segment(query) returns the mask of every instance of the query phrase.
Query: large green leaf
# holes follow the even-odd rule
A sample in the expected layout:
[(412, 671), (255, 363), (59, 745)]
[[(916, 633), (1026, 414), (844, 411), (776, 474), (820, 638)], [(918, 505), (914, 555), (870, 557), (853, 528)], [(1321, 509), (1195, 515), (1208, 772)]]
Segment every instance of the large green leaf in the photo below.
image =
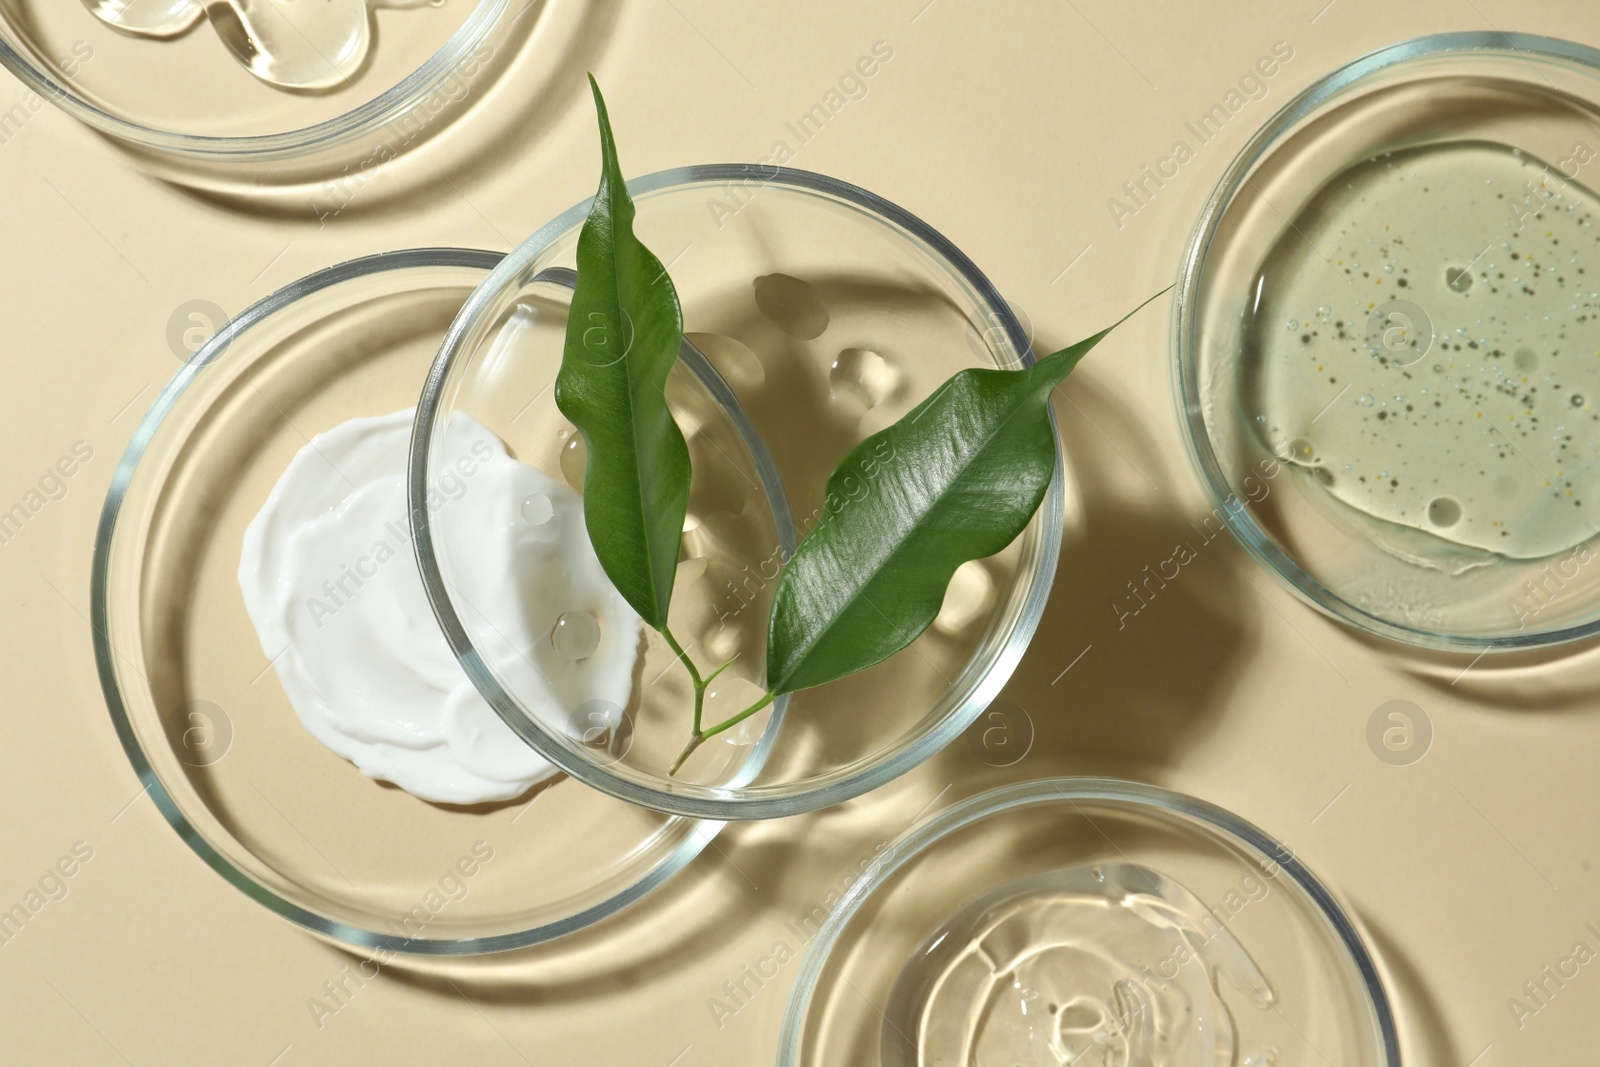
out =
[(1057, 449), (1048, 416), (1049, 395), (1089, 350), (1110, 332), (1109, 328), (1024, 370), (970, 369), (959, 372), (927, 400), (891, 426), (856, 445), (828, 478), (823, 515), (799, 546), (778, 580), (768, 630), (767, 680), (770, 691), (782, 693), (820, 685), (876, 664), (907, 646), (933, 622), (954, 572), (963, 562), (998, 553), (1023, 531), (1040, 504), (1054, 471)]
[(659, 630), (665, 627), (689, 495), (691, 470), (687, 445), (668, 408), (663, 389), (682, 342), (682, 316), (677, 294), (664, 266), (633, 234), (635, 211), (620, 170), (604, 100), (591, 75), (602, 145), (602, 173), (594, 205), (580, 233), (577, 252), (577, 282), (572, 298), (562, 363), (553, 392), (560, 411), (580, 430), (588, 450), (583, 496), (586, 525), (600, 563), (618, 590), (648, 624)]

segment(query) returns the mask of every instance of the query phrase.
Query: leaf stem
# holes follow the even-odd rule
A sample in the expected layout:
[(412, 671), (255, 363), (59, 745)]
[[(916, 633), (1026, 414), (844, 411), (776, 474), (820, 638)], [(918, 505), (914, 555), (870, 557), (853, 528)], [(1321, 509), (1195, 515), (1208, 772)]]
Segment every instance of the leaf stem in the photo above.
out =
[(689, 672), (696, 686), (702, 686), (708, 680), (703, 680), (696, 668), (668, 627), (663, 627), (660, 631), (668, 645), (678, 658), (685, 666)]
[(669, 777), (675, 775), (682, 765), (704, 740), (731, 727), (770, 704), (776, 694), (768, 693), (763, 700), (709, 730), (702, 730), (705, 696), (711, 683), (739, 658), (737, 654), (703, 677), (668, 627), (659, 630), (669, 647), (690, 674), (694, 691), (693, 723), (690, 740), (669, 769)]
[(669, 769), (669, 777), (674, 776), (688, 758), (706, 740), (736, 725), (770, 705), (778, 695), (774, 692), (768, 692), (754, 704), (719, 724), (703, 731), (699, 727), (700, 702), (697, 698), (696, 717), (696, 727), (689, 740)]
[(767, 707), (776, 699), (777, 693), (768, 691), (759, 701), (719, 724), (701, 732), (701, 740), (714, 736), (734, 726)]
[(664, 626), (660, 632), (671, 649), (690, 674), (694, 690), (694, 706), (692, 731), (694, 735), (699, 735), (701, 726), (705, 691), (710, 679), (702, 678), (694, 664), (668, 627)]

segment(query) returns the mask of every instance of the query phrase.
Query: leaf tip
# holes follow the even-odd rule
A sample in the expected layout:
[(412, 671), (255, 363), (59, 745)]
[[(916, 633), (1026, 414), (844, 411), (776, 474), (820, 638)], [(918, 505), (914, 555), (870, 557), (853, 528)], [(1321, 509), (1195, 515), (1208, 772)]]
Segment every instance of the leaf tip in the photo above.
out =
[(603, 192), (612, 179), (621, 184), (621, 178), (613, 132), (609, 119), (608, 108), (597, 80), (591, 71), (586, 74), (590, 84), (595, 105), (601, 144), (602, 164), (601, 188)]

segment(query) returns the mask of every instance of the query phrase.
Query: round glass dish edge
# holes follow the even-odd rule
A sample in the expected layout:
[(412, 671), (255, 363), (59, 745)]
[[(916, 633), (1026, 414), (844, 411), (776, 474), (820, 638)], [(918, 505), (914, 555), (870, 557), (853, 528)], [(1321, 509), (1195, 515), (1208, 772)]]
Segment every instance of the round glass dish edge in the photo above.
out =
[(1121, 801), (1196, 818), (1272, 857), (1313, 902), (1351, 956), (1362, 979), (1374, 1017), (1385, 1064), (1396, 1067), (1402, 1063), (1395, 1017), (1383, 981), (1360, 933), (1331, 892), (1281, 843), (1248, 821), (1203, 800), (1157, 786), (1119, 779), (1094, 777), (1064, 778), (1036, 779), (994, 789), (964, 800), (902, 835), (869, 864), (845, 892), (808, 945), (785, 1008), (780, 1030), (777, 1067), (798, 1067), (796, 1055), (817, 980), (842, 931), (876, 887), (914, 857), (946, 835), (988, 817), (1016, 807), (1061, 800)]
[(116, 140), (179, 156), (212, 161), (257, 161), (286, 159), (344, 143), (388, 123), (432, 96), (501, 22), (512, 0), (479, 0), (472, 13), (443, 46), (403, 80), (351, 110), (311, 126), (270, 134), (242, 136), (192, 135), (159, 129), (118, 117), (81, 98), (49, 74), (42, 72), (0, 35), (0, 66), (4, 66), (31, 90), (90, 127)]
[(1210, 446), (1192, 363), (1196, 307), (1195, 293), (1222, 212), (1244, 184), (1249, 172), (1296, 122), (1365, 78), (1417, 59), (1454, 55), (1490, 54), (1525, 59), (1531, 64), (1534, 57), (1559, 60), (1585, 67), (1600, 79), (1600, 50), (1559, 38), (1502, 31), (1461, 31), (1420, 36), (1376, 49), (1341, 66), (1313, 82), (1267, 119), (1229, 164), (1206, 201), (1180, 260), (1174, 292), (1169, 341), (1173, 395), (1186, 450), (1204, 491), (1242, 547), (1304, 603), (1357, 630), (1411, 646), (1438, 651), (1476, 653), (1536, 649), (1578, 641), (1600, 634), (1600, 617), (1583, 624), (1521, 634), (1481, 635), (1442, 633), (1393, 622), (1364, 611), (1333, 592), (1298, 565), (1262, 529), (1235, 498)]
[[(881, 786), (932, 757), (968, 727), (1004, 686), (1036, 631), (1052, 588), (1065, 523), (1065, 467), (1053, 409), (1049, 419), (1057, 444), (1054, 473), (1047, 493), (1034, 584), (1018, 615), (1016, 628), (965, 704), (907, 748), (879, 764), (809, 789), (774, 797), (699, 797), (668, 793), (613, 777), (603, 768), (570, 758), (559, 745), (544, 743), (539, 724), (526, 721), (483, 664), (452, 605), (434, 557), (433, 540), (425, 509), (407, 508), (426, 592), (445, 636), (470, 679), (508, 726), (563, 772), (611, 796), (664, 813), (709, 820), (753, 820), (788, 816), (832, 806)], [(786, 184), (802, 191), (839, 199), (857, 210), (879, 217), (947, 261), (963, 284), (992, 309), (1025, 368), (1035, 361), (1031, 341), (1002, 295), (970, 259), (944, 235), (905, 209), (859, 186), (818, 173), (773, 165), (743, 164), (704, 164), (661, 170), (626, 182), (633, 197), (673, 186), (733, 181)], [(412, 501), (425, 497), (430, 440), (448, 373), (470, 324), (486, 309), (497, 290), (509, 284), (552, 241), (578, 224), (592, 207), (592, 196), (553, 218), (517, 246), (467, 300), (449, 330), (423, 388), (413, 432), (407, 490)], [(781, 723), (781, 713), (773, 716), (765, 736), (770, 738)], [(752, 762), (765, 752), (752, 753)]]
[(91, 572), (91, 630), (98, 677), (117, 736), (140, 782), (167, 823), (201, 860), (244, 894), (294, 925), (344, 944), (423, 957), (458, 957), (503, 952), (551, 941), (586, 928), (627, 908), (678, 873), (716, 837), (725, 823), (705, 820), (643, 877), (613, 897), (556, 922), (514, 933), (463, 939), (412, 939), (368, 930), (322, 916), (276, 894), (233, 865), (193, 827), (170, 796), (146, 756), (126, 711), (109, 636), (107, 583), (112, 540), (128, 486), (158, 427), (199, 371), (224, 353), (235, 337), (273, 313), (322, 289), (369, 274), (426, 266), (464, 267), (491, 270), (505, 258), (504, 253), (460, 248), (433, 247), (390, 251), (349, 260), (307, 275), (257, 301), (219, 329), (166, 384), (140, 422), (118, 462), (97, 524)]

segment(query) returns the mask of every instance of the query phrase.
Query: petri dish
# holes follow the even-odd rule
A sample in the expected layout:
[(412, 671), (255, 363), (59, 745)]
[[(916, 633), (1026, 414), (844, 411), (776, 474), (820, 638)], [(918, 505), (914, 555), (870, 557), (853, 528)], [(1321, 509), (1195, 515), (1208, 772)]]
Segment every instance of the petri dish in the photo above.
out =
[[(0, 128), (0, 136), (9, 141), (47, 101), (120, 143), (162, 159), (246, 171), (252, 181), (301, 180), (313, 175), (360, 183), (366, 172), (433, 136), (482, 91), (518, 29), (531, 25), (543, 0), (440, 0), (372, 3), (364, 14), (353, 0), (341, 0), (337, 7), (362, 30), (358, 47), (345, 40), (338, 46), (362, 58), (328, 67), (335, 74), (314, 87), (287, 88), (254, 75), (230, 48), (253, 52), (230, 4), (145, 3), (142, 7), (211, 8), (176, 36), (161, 39), (124, 32), (95, 14), (87, 2), (0, 1), (0, 61), (31, 90)], [(293, 22), (279, 34), (301, 60), (321, 65), (332, 46), (314, 34), (297, 33)], [(99, 4), (110, 12), (128, 5)], [(291, 11), (301, 22), (314, 18)], [(290, 11), (269, 3), (269, 11)]]
[[(499, 252), (419, 248), (353, 260), (308, 276), (267, 297), (224, 325), (183, 364), (140, 423), (116, 471), (98, 529), (92, 573), (92, 616), (97, 665), (112, 721), (140, 780), (183, 841), (220, 875), (272, 911), (316, 934), (352, 945), (423, 955), (450, 956), (505, 950), (557, 938), (615, 913), (671, 877), (702, 849), (722, 825), (661, 816), (559, 777), (508, 803), (465, 806), (431, 804), (365, 776), (314, 739), (297, 719), (246, 613), (237, 578), (243, 534), (290, 460), (312, 437), (353, 417), (382, 415), (412, 407), (425, 372), (460, 305), (504, 257)], [(397, 541), (397, 566), (413, 564), (409, 546)], [(702, 418), (724, 418), (705, 391)]]
[(1059, 1064), (1073, 1062), (1265, 1065), (1322, 1061), (1358, 1067), (1392, 1067), (1400, 1062), (1396, 1027), (1387, 994), (1361, 933), (1327, 888), (1282, 843), (1214, 805), (1157, 787), (1112, 779), (1058, 778), (1008, 786), (962, 801), (885, 847), (828, 913), (802, 919), (809, 942), (783, 1017), (779, 1067), (849, 1062), (887, 1067), (951, 1063)]
[(1557, 39), (1503, 33), (1450, 33), (1398, 43), (1358, 59), (1319, 80), (1274, 115), (1234, 160), (1206, 204), (1181, 264), (1172, 322), (1172, 369), (1177, 406), (1192, 460), (1214, 507), (1206, 525), (1231, 528), (1245, 548), (1303, 600), (1364, 633), (1427, 648), (1481, 652), (1553, 645), (1594, 635), (1600, 619), (1600, 571), (1592, 512), (1600, 506), (1600, 254), (1595, 125), (1600, 113), (1600, 51)]
[[(670, 269), (682, 304), (687, 337), (723, 375), (768, 451), (802, 532), (822, 513), (826, 477), (851, 446), (901, 417), (962, 367), (1023, 367), (1033, 359), (1029, 338), (1005, 301), (966, 256), (924, 222), (875, 195), (834, 178), (778, 167), (719, 165), (664, 171), (628, 183), (637, 205), (636, 232)], [(1006, 682), (1037, 626), (1053, 575), (1069, 499), (1076, 510), (1077, 494), (1058, 453), (1056, 474), (1043, 506), (1025, 531), (999, 555), (962, 566), (933, 626), (905, 651), (857, 675), (793, 695), (702, 746), (674, 777), (668, 770), (688, 736), (692, 695), (685, 673), (658, 634), (647, 630), (645, 686), (630, 711), (635, 740), (625, 759), (604, 760), (537, 718), (511, 679), (485, 663), (478, 649), (497, 636), (456, 593), (451, 554), (416, 511), (412, 523), (427, 590), (450, 643), (479, 690), (516, 733), (565, 772), (613, 796), (663, 812), (724, 820), (777, 817), (825, 807), (868, 791), (923, 762), (968, 726)], [(465, 412), (510, 441), (519, 454), (581, 485), (581, 441), (560, 431), (551, 388), (564, 344), (568, 290), (549, 284), (550, 270), (571, 270), (587, 201), (549, 222), (514, 251), (464, 306), (432, 368), (419, 406), (411, 469), (413, 499), (434, 477), (453, 413)], [(787, 550), (777, 537), (756, 543), (733, 535), (733, 523), (758, 501), (754, 482), (729, 471), (713, 457), (695, 468), (694, 496), (705, 516), (686, 529), (670, 624), (692, 657), (706, 667), (733, 660), (707, 704), (707, 723), (724, 720), (761, 696), (769, 596)], [(677, 413), (692, 447), (705, 428)]]

